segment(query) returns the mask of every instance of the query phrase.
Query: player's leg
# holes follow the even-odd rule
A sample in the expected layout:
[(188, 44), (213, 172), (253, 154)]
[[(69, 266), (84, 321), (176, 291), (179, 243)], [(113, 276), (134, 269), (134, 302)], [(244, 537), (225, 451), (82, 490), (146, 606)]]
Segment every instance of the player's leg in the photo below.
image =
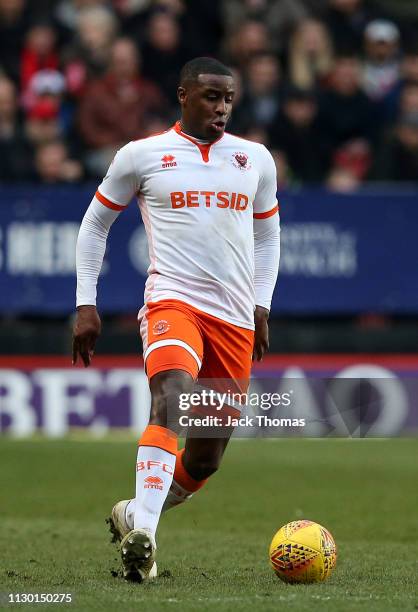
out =
[(232, 433), (232, 427), (228, 432), (224, 431), (224, 437), (220, 438), (187, 437), (185, 447), (177, 452), (176, 464), (172, 483), (170, 489), (163, 506), (162, 513), (190, 499), (194, 493), (204, 486), (210, 476), (216, 472), (221, 462), (223, 455)]
[(228, 430), (224, 429), (225, 437), (219, 438), (205, 438), (191, 437), (187, 438), (182, 458), (182, 464), (187, 473), (196, 481), (201, 481), (206, 480), (217, 471), (221, 463), (224, 452), (232, 434), (234, 428), (228, 428)]
[(154, 537), (163, 505), (171, 485), (175, 468), (177, 451), (177, 440), (176, 421), (178, 424), (178, 416), (179, 394), (184, 393), (191, 393), (194, 385), (194, 379), (190, 373), (180, 370), (170, 370), (157, 373), (150, 379), (151, 403), (151, 411), (149, 424), (139, 440), (136, 469), (136, 487), (134, 528), (147, 529)]
[[(207, 379), (215, 385), (219, 391), (225, 391), (225, 385), (234, 391), (245, 392), (248, 383), (251, 365), (251, 358), (253, 343), (253, 333), (223, 322), (216, 318), (203, 313), (195, 312), (199, 319), (199, 330), (205, 329), (206, 335), (204, 366), (201, 371), (202, 378)], [(208, 438), (197, 437), (196, 431), (189, 430), (185, 449), (177, 452), (174, 474), (171, 486), (162, 509), (164, 511), (182, 503), (188, 499), (203, 486), (209, 476), (218, 468), (232, 431), (222, 428), (222, 437), (215, 438), (212, 436)], [(133, 526), (136, 507), (135, 500), (119, 502), (114, 508), (119, 508), (119, 514), (124, 525)], [(188, 309), (188, 317), (193, 314), (194, 309)], [(201, 316), (206, 317), (203, 325)], [(201, 356), (202, 349), (197, 351)]]
[[(205, 349), (202, 367), (199, 373), (199, 380), (203, 386), (221, 393), (227, 392), (240, 394), (247, 391), (250, 375), (253, 344), (253, 332), (227, 323), (204, 313), (199, 313), (199, 320), (205, 340)], [(206, 483), (208, 478), (218, 469), (233, 430), (232, 428), (211, 428), (210, 435), (205, 438), (205, 431), (200, 428), (189, 428), (185, 448), (177, 453), (177, 460), (172, 485), (163, 507), (163, 512), (185, 502)], [(217, 416), (226, 414), (215, 412)], [(239, 416), (238, 410), (233, 416)]]
[[(136, 494), (133, 499), (120, 501), (112, 509), (110, 528), (116, 541), (122, 541), (122, 556), (125, 578), (132, 580), (144, 579), (147, 570), (151, 570), (153, 558), (155, 550), (155, 533), (166, 495), (170, 488), (177, 457), (177, 435), (174, 428), (167, 427), (167, 415), (175, 411), (178, 404), (178, 394), (185, 392), (190, 392), (194, 382), (192, 376), (183, 370), (170, 370), (154, 375), (150, 382), (151, 398), (151, 408), (149, 424), (138, 442), (136, 470)], [(151, 538), (151, 545), (144, 550), (145, 544), (149, 544)], [(144, 563), (148, 558), (150, 563)]]
[(168, 427), (170, 415), (174, 416), (178, 408), (178, 398), (181, 393), (191, 393), (195, 379), (188, 373), (181, 370), (170, 370), (155, 374), (150, 381), (151, 399), (151, 414), (149, 424), (139, 440), (136, 467), (136, 486), (134, 520), (133, 529), (121, 540), (121, 552), (125, 578), (132, 580), (142, 580), (148, 577), (154, 566), (156, 547), (155, 536), (163, 505), (171, 486), (176, 462), (177, 444), (177, 432)]
[[(136, 498), (123, 507), (121, 502), (115, 506), (112, 513), (113, 523), (126, 524), (128, 515), (133, 519), (132, 529), (121, 540), (121, 551), (125, 578), (133, 580), (142, 580), (148, 576), (153, 567), (156, 547), (155, 542), (155, 535), (162, 508), (172, 482), (175, 467), (177, 451), (177, 438), (176, 427), (178, 423), (179, 395), (183, 393), (191, 393), (198, 371), (203, 348), (201, 337), (192, 318), (184, 312), (169, 305), (160, 304), (150, 314), (147, 321), (146, 337), (143, 336), (145, 350), (144, 355), (147, 373), (150, 381), (151, 401), (151, 410), (149, 424), (139, 440), (136, 468)], [(120, 521), (115, 521), (115, 512), (125, 515)]]
[[(223, 438), (203, 438), (191, 437), (187, 438), (185, 447), (177, 451), (175, 468), (172, 482), (161, 511), (163, 513), (187, 501), (200, 489), (205, 485), (209, 477), (216, 472), (221, 462), (223, 455), (232, 433), (232, 428)], [(114, 522), (122, 523), (122, 529), (126, 532), (134, 527), (135, 499), (131, 500), (124, 500), (115, 507), (115, 513)]]
[[(201, 488), (205, 485), (210, 475), (214, 473), (219, 466), (229, 438), (187, 438), (185, 447), (177, 451), (173, 479), (161, 511), (163, 513), (189, 500)], [(112, 533), (118, 538), (118, 532), (125, 534), (134, 527), (135, 505), (135, 499), (130, 500), (123, 500), (114, 507), (112, 515), (113, 523), (117, 525), (117, 531)]]

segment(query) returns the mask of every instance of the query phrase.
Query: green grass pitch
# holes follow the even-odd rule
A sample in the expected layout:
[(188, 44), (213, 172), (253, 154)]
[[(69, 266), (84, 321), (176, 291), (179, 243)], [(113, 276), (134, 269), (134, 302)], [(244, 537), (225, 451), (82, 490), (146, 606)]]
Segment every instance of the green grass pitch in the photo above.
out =
[[(0, 441), (1, 520), (0, 525), (0, 590), (3, 600), (6, 593), (73, 593), (73, 603), (65, 606), (69, 610), (211, 611), (272, 610), (370, 611), (415, 610), (418, 605), (418, 439), (376, 440), (244, 440), (231, 443), (220, 471), (190, 502), (167, 513), (161, 520), (158, 537), (159, 579), (144, 585), (130, 584), (115, 576), (120, 562), (104, 521), (115, 501), (130, 496), (134, 485), (135, 442), (113, 437), (104, 441), (73, 439), (61, 441)], [(339, 556), (336, 570), (326, 583), (311, 585), (287, 585), (280, 582), (269, 567), (267, 552), (271, 537), (282, 524), (298, 518), (307, 518), (324, 524), (336, 538)], [(45, 609), (42, 604), (12, 606), (25, 609)]]

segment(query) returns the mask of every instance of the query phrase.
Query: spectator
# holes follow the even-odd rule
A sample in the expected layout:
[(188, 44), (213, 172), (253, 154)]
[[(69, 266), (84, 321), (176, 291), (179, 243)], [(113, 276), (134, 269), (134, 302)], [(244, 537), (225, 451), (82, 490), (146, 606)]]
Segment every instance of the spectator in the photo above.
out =
[(0, 77), (0, 156), (1, 160), (0, 169), (0, 181), (22, 181), (30, 178), (31, 174), (31, 161), (29, 144), (23, 133), (19, 119), (16, 91), (14, 83), (5, 77)]
[(142, 137), (146, 134), (146, 126), (150, 116), (164, 114), (164, 101), (160, 90), (152, 83), (142, 77), (140, 71), (140, 59), (136, 46), (130, 39), (120, 38), (113, 43), (111, 50), (111, 59), (108, 71), (104, 77), (91, 83), (81, 101), (79, 112), (79, 127), (81, 136), (89, 149), (86, 160), (89, 170), (94, 176), (104, 174), (117, 149), (128, 141)]
[(372, 143), (376, 135), (376, 124), (374, 120), (374, 107), (360, 87), (361, 81), (361, 66), (358, 57), (345, 55), (337, 58), (330, 79), (330, 87), (322, 96), (320, 103), (320, 118), (322, 134), (329, 138), (333, 148), (337, 148), (345, 142), (355, 138), (363, 138)]
[(272, 156), (276, 166), (277, 180), (278, 189), (282, 190), (298, 184), (298, 182), (289, 166), (285, 152), (282, 150), (273, 149), (269, 143), (269, 135), (265, 129), (261, 127), (253, 127), (244, 132), (243, 136), (248, 140), (262, 144), (269, 147)]
[(26, 35), (25, 44), (22, 51), (20, 70), (20, 80), (23, 96), (30, 86), (31, 80), (37, 72), (47, 69), (52, 70), (57, 70), (59, 66), (59, 57), (56, 48), (56, 35), (52, 26), (47, 23), (39, 23), (31, 27)]
[(370, 22), (365, 31), (364, 42), (365, 40), (365, 58), (363, 68), (363, 88), (370, 99), (377, 101), (381, 101), (391, 93), (397, 85), (400, 77), (399, 52), (399, 31), (395, 24), (389, 21), (379, 20)]
[(234, 106), (233, 111), (228, 123), (228, 131), (234, 134), (242, 135), (247, 128), (247, 122), (245, 110), (242, 105), (243, 89), (243, 78), (241, 72), (234, 68), (230, 68), (233, 75), (234, 85)]
[(370, 178), (379, 181), (407, 181), (418, 182), (418, 114), (414, 113), (401, 117), (387, 141), (383, 143), (376, 156), (376, 160)]
[(29, 90), (26, 97), (28, 108), (43, 97), (51, 97), (56, 101), (58, 106), (65, 91), (65, 80), (62, 74), (58, 70), (48, 69), (44, 69), (35, 73), (31, 79), (29, 85)]
[(418, 45), (407, 48), (401, 61), (401, 76), (404, 82), (411, 82), (418, 83)]
[(396, 19), (396, 22), (401, 25), (403, 39), (407, 40), (416, 41), (418, 22), (418, 3), (412, 0), (379, 0), (379, 4), (385, 11), (390, 12), (392, 18)]
[(267, 132), (265, 128), (258, 126), (252, 126), (243, 133), (243, 137), (253, 142), (256, 142), (268, 146), (269, 142), (269, 137)]
[(289, 76), (292, 83), (301, 88), (309, 89), (321, 84), (325, 84), (331, 71), (333, 58), (332, 43), (328, 32), (324, 24), (319, 21), (312, 19), (307, 19), (300, 23), (291, 37), (289, 43), (289, 54), (288, 58)]
[(92, 7), (80, 10), (77, 14), (77, 29), (74, 42), (63, 51), (64, 74), (66, 78), (68, 93), (76, 98), (82, 95), (88, 79), (104, 75), (109, 62), (110, 49), (117, 32), (118, 23), (116, 17), (108, 10), (103, 7)]
[(48, 98), (38, 100), (31, 108), (27, 114), (25, 125), (25, 134), (31, 144), (35, 147), (40, 144), (46, 143), (61, 137), (61, 128), (59, 118), (59, 106), (56, 100)]
[(411, 109), (409, 100), (414, 96), (414, 90), (409, 88), (409, 86), (418, 85), (418, 47), (414, 46), (407, 48), (400, 62), (400, 79), (398, 83), (386, 97), (383, 102), (384, 104), (383, 110), (385, 123), (393, 125), (400, 114), (415, 112), (415, 108)]
[(67, 31), (70, 35), (74, 35), (78, 28), (80, 13), (85, 9), (100, 7), (104, 7), (110, 4), (109, 0), (59, 0), (55, 9), (54, 10), (54, 17), (59, 26)]
[(285, 155), (291, 173), (295, 180), (305, 182), (319, 182), (324, 176), (327, 168), (329, 157), (329, 147), (324, 136), (320, 131), (317, 116), (317, 105), (315, 97), (312, 91), (291, 87), (285, 94), (282, 111), (278, 116), (272, 128), (270, 144), (273, 148), (282, 151)]
[(363, 182), (370, 169), (372, 159), (371, 154), (371, 149), (367, 141), (360, 139), (354, 139), (343, 144), (335, 153), (333, 157), (333, 170), (343, 170), (355, 177), (359, 184)]
[[(229, 127), (230, 131), (267, 144), (286, 162), (286, 184), (323, 181), (342, 189), (361, 183), (373, 149), (379, 147), (379, 160), (387, 143), (387, 157), (405, 156), (411, 169), (411, 145), (414, 129), (410, 120), (418, 111), (418, 50), (414, 25), (418, 9), (406, 0), (395, 7), (400, 30), (386, 11), (390, 0), (192, 0), (0, 0), (0, 153), (4, 159), (0, 180), (21, 180), (34, 175), (32, 148), (63, 138), (73, 157), (87, 160), (90, 176), (102, 175), (115, 151), (124, 142), (167, 128), (177, 113), (176, 89), (180, 67), (193, 55), (222, 55), (235, 69), (237, 77), (235, 107)], [(284, 76), (291, 83), (285, 101), (283, 95)], [(119, 31), (132, 33), (131, 40), (117, 38)], [(364, 52), (363, 71), (357, 56)], [(408, 24), (400, 20), (408, 14)]]
[(181, 16), (185, 11), (186, 9), (184, 0), (153, 0), (152, 5), (154, 7), (160, 8), (177, 17)]
[(152, 9), (152, 0), (113, 0), (113, 6), (118, 17), (121, 27), (120, 29), (122, 34), (136, 40), (143, 40), (146, 34), (146, 25)]
[(398, 114), (399, 116), (415, 114), (418, 114), (418, 81), (416, 82), (407, 82), (402, 89), (400, 94)]
[(0, 67), (3, 72), (17, 84), (20, 76), (20, 57), (24, 39), (30, 23), (27, 4), (26, 0), (0, 0)]
[(361, 186), (361, 182), (352, 171), (346, 168), (337, 166), (332, 168), (326, 180), (325, 186), (331, 191), (341, 193), (351, 193), (356, 190)]
[(374, 19), (382, 16), (382, 12), (374, 2), (369, 0), (328, 0), (328, 8), (325, 14), (325, 21), (333, 40), (334, 48), (339, 54), (361, 50), (364, 30), (368, 22)]
[[(176, 21), (182, 31), (181, 37), (189, 49), (194, 40), (200, 36), (206, 25), (205, 20), (206, 18), (210, 29), (210, 23), (217, 8), (218, 0), (201, 0), (197, 3), (186, 0), (112, 0), (121, 24), (121, 31), (127, 36), (142, 43), (148, 38), (149, 22), (151, 17), (157, 13), (166, 13)], [(205, 9), (212, 4), (214, 10), (208, 15)], [(207, 39), (207, 31), (202, 39)], [(204, 53), (208, 54), (210, 50), (206, 49)]]
[(29, 88), (22, 99), (24, 107), (27, 113), (35, 106), (46, 102), (43, 108), (47, 108), (49, 103), (52, 108), (56, 109), (59, 126), (59, 131), (62, 135), (70, 133), (72, 127), (73, 113), (72, 107), (65, 98), (65, 80), (62, 74), (56, 70), (45, 69), (37, 72), (32, 78), (29, 84)]
[(240, 133), (248, 129), (252, 126), (258, 128), (269, 128), (278, 112), (280, 101), (280, 89), (281, 69), (276, 55), (266, 53), (255, 56), (249, 61), (241, 102), (234, 108), (234, 124)]
[(271, 149), (271, 153), (275, 163), (276, 167), (278, 190), (280, 191), (294, 187), (298, 187), (298, 182), (293, 174), (291, 169), (288, 163), (287, 157), (284, 151), (280, 150)]
[(167, 99), (174, 105), (177, 100), (176, 94), (180, 69), (187, 59), (190, 59), (184, 46), (182, 41), (180, 28), (176, 18), (166, 12), (155, 12), (150, 18), (148, 24), (147, 39), (142, 46), (143, 68), (143, 72), (145, 77), (158, 83)]
[(113, 4), (117, 13), (127, 18), (134, 16), (139, 12), (146, 10), (151, 3), (151, 0), (113, 0)]
[(223, 0), (223, 4), (222, 8), (225, 22), (228, 33), (233, 32), (245, 22), (260, 23), (264, 24), (268, 29), (268, 36), (272, 42), (273, 51), (281, 51), (284, 49), (289, 33), (298, 23), (309, 16), (309, 12), (307, 9), (303, 0), (264, 0)]
[(65, 183), (78, 181), (83, 178), (83, 170), (81, 164), (77, 161), (69, 158), (67, 149), (63, 141), (58, 140), (49, 142), (41, 144), (37, 147), (35, 154), (35, 166), (36, 178), (39, 182), (48, 184)]
[(272, 47), (267, 27), (262, 22), (248, 20), (241, 23), (241, 25), (227, 38), (225, 51), (228, 62), (243, 72), (248, 64), (251, 58), (262, 53), (270, 53)]
[(197, 2), (194, 0), (185, 0), (185, 11), (181, 21), (186, 37), (188, 50), (192, 56), (200, 56), (215, 55), (218, 53), (219, 41), (222, 40), (224, 33), (224, 26), (221, 9), (222, 0), (200, 0)]

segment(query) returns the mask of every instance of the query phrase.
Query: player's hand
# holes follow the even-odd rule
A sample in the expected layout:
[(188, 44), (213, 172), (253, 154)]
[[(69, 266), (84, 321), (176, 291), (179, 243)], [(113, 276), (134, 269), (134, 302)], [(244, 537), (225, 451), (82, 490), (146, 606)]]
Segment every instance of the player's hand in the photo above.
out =
[(89, 366), (94, 353), (95, 343), (101, 331), (101, 321), (95, 306), (89, 305), (84, 305), (77, 308), (76, 318), (73, 329), (72, 358), (72, 364), (75, 365), (80, 355), (85, 367)]
[(269, 333), (268, 324), (269, 310), (260, 306), (256, 306), (254, 315), (255, 327), (254, 345), (252, 359), (253, 360), (261, 361), (264, 355), (269, 350)]

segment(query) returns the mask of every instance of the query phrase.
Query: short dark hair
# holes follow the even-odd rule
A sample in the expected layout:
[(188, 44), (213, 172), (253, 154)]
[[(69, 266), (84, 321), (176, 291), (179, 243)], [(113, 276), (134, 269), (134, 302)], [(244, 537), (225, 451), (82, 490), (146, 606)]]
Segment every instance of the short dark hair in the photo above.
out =
[(180, 84), (182, 85), (187, 82), (197, 81), (199, 74), (212, 74), (229, 76), (233, 76), (231, 70), (217, 59), (209, 57), (197, 57), (187, 62), (180, 71)]

